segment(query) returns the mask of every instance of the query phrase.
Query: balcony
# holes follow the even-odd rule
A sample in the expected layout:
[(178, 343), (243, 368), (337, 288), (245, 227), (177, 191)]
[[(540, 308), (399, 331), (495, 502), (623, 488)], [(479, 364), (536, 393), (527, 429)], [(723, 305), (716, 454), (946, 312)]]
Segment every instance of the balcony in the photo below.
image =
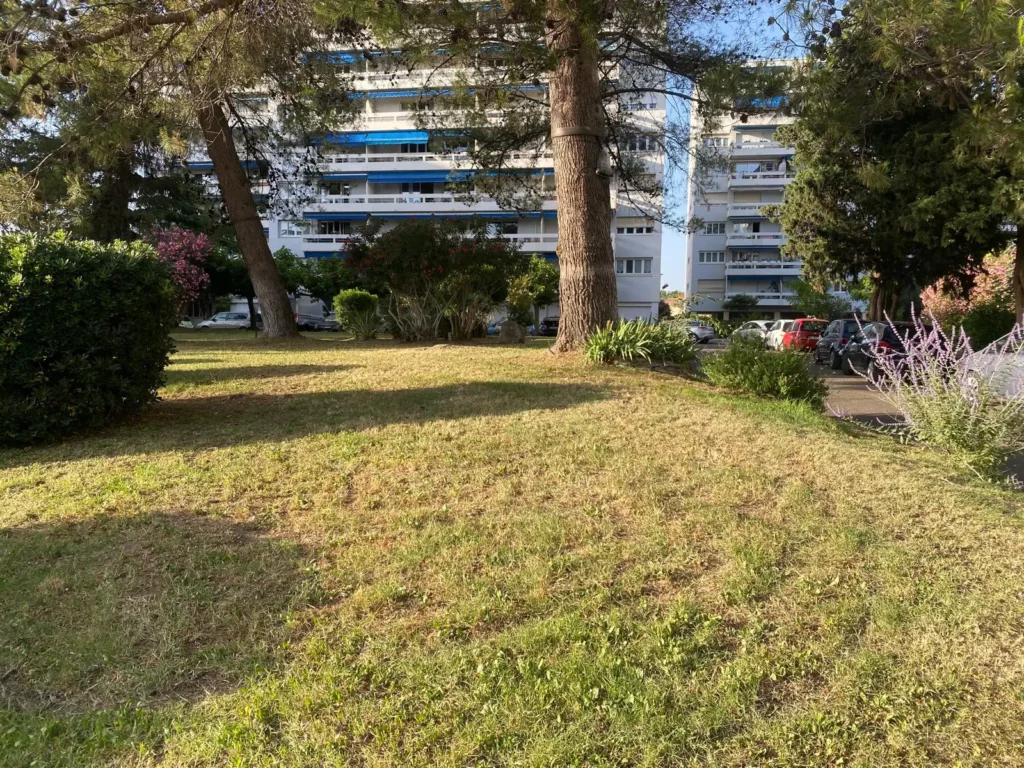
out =
[(753, 204), (730, 204), (727, 210), (727, 218), (766, 218), (762, 212), (762, 208), (775, 203), (755, 203)]
[[(525, 251), (555, 251), (558, 240), (558, 234), (524, 233), (526, 234), (503, 234), (499, 237), (518, 243)], [(303, 246), (320, 246), (316, 250), (334, 251), (339, 250), (344, 250), (344, 245), (354, 236), (350, 234), (339, 234), (335, 235), (319, 234), (312, 234), (301, 237)], [(333, 248), (323, 248), (323, 246), (340, 246)]]
[(787, 146), (775, 141), (767, 141), (765, 142), (751, 142), (735, 143), (731, 149), (730, 156), (735, 159), (746, 158), (758, 158), (765, 157), (772, 158), (790, 156), (795, 152), (795, 148)]
[(789, 306), (797, 294), (788, 292), (784, 293), (780, 292), (758, 292), (754, 293), (741, 291), (728, 291), (724, 294), (726, 300), (736, 296), (752, 296), (758, 299), (759, 306)]
[(729, 179), (729, 187), (735, 189), (750, 189), (781, 188), (793, 180), (796, 174), (792, 172), (782, 171), (771, 171), (769, 172), (731, 173)]
[(731, 234), (727, 236), (727, 247), (732, 248), (752, 248), (756, 249), (773, 248), (779, 248), (787, 242), (787, 236), (783, 233), (747, 233), (743, 234)]
[[(463, 153), (358, 153), (346, 154), (324, 155), (319, 167), (324, 173), (340, 168), (347, 172), (392, 170), (387, 165), (395, 165), (397, 169), (405, 169), (407, 164), (414, 164), (416, 168), (464, 170), (458, 166), (467, 163), (467, 154)], [(509, 154), (509, 166), (525, 168), (543, 168), (552, 166), (552, 153), (547, 151), (536, 155), (530, 152), (515, 152)]]
[[(372, 213), (393, 212), (416, 213), (469, 212), (497, 212), (503, 210), (493, 198), (466, 194), (439, 193), (441, 194), (375, 194), (323, 195), (318, 199), (322, 209), (329, 210), (337, 209), (349, 211)], [(541, 198), (545, 201), (542, 205), (542, 210), (556, 210), (555, 192), (546, 192)]]
[(773, 260), (736, 261), (726, 261), (725, 270), (727, 275), (747, 276), (754, 277), (763, 276), (767, 277), (786, 276), (798, 277), (802, 271), (802, 260), (783, 260), (775, 259)]

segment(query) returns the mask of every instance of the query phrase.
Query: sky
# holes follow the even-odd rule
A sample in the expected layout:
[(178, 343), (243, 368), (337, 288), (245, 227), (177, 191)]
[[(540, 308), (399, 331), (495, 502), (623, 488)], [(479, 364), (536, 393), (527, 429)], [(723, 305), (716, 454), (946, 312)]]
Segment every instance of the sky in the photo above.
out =
[[(757, 46), (767, 54), (769, 47), (780, 44), (778, 26), (768, 26), (767, 19), (771, 16), (781, 16), (781, 3), (763, 3), (751, 9), (741, 18), (722, 25), (716, 31), (716, 37), (726, 42), (750, 41), (752, 35), (763, 39)], [(664, 226), (662, 244), (662, 285), (668, 284), (668, 290), (685, 290), (685, 263), (687, 236), (684, 232)], [(673, 189), (670, 196), (676, 205), (671, 213), (684, 217), (687, 204), (686, 188), (688, 181), (686, 169), (668, 168), (665, 173), (669, 183), (681, 185), (681, 189)], [(668, 100), (668, 120), (689, 122), (689, 105), (685, 100), (673, 97)]]

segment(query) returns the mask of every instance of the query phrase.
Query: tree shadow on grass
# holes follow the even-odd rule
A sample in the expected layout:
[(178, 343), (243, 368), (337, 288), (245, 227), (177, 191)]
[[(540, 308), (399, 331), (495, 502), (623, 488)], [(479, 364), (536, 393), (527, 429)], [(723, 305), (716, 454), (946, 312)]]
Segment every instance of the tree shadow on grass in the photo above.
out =
[(0, 529), (0, 705), (23, 714), (75, 715), (137, 704), (147, 706), (199, 698), (208, 691), (229, 688), (272, 659), (289, 631), (283, 614), (319, 602), (321, 592), (306, 566), (309, 555), (295, 542), (260, 535), (257, 529), (198, 515), (156, 514), (127, 517), (103, 516), (82, 521)]
[(610, 388), (576, 384), (486, 381), (431, 387), (379, 390), (348, 390), (291, 394), (238, 394), (203, 397), (177, 397), (158, 403), (133, 421), (74, 438), (55, 445), (0, 451), (0, 468), (39, 463), (179, 450), (191, 451), (293, 439), (304, 436), (373, 429), (398, 424), (419, 424), (512, 414), (534, 410), (566, 409), (614, 396)]
[[(301, 376), (325, 373), (335, 373), (351, 369), (358, 366), (335, 364), (291, 364), (287, 365), (270, 365), (221, 367), (187, 370), (174, 366), (168, 368), (166, 386), (173, 389), (195, 385), (203, 385), (234, 380), (268, 379)], [(192, 364), (200, 361), (186, 359), (178, 362)]]

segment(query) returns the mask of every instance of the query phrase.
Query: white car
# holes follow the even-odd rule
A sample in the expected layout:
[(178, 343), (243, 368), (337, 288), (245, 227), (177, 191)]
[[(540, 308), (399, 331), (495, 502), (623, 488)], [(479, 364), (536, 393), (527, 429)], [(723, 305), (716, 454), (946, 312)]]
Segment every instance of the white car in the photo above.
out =
[(1000, 397), (1007, 400), (1019, 397), (1024, 389), (1024, 332), (1017, 330), (999, 339), (980, 350), (966, 357), (964, 362), (968, 379), (986, 383)]
[(199, 330), (218, 329), (224, 329), (247, 330), (250, 326), (249, 317), (248, 313), (236, 312), (221, 312), (208, 319), (195, 324), (194, 327)]
[(746, 322), (733, 332), (732, 336), (749, 340), (764, 341), (770, 327), (774, 321), (757, 320)]
[(765, 335), (765, 345), (767, 349), (773, 350), (777, 350), (781, 349), (784, 335), (791, 330), (794, 321), (790, 320), (777, 320), (770, 325)]

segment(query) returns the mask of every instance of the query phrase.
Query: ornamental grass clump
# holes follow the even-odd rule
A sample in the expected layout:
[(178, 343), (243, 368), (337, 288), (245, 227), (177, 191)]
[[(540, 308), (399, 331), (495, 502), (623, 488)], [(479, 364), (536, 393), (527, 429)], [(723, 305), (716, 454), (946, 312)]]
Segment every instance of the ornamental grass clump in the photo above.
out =
[(693, 342), (686, 333), (670, 324), (655, 324), (639, 319), (608, 324), (592, 333), (583, 351), (589, 360), (596, 363), (634, 362), (643, 361), (649, 364), (685, 365), (697, 360), (697, 351)]
[(805, 402), (816, 408), (823, 408), (828, 391), (826, 383), (811, 371), (807, 354), (796, 350), (788, 349), (776, 352), (766, 350), (760, 341), (735, 337), (722, 352), (707, 355), (702, 361), (702, 371), (712, 383), (723, 388), (767, 398)]
[(954, 327), (947, 334), (934, 319), (930, 325), (914, 316), (912, 326), (903, 330), (892, 327), (901, 339), (903, 350), (878, 350), (875, 354), (874, 376), (871, 384), (892, 406), (904, 422), (902, 427), (912, 439), (947, 452), (978, 475), (990, 478), (997, 477), (999, 468), (1011, 453), (1024, 448), (1024, 394), (1019, 384), (1024, 368), (1024, 330), (1019, 326), (1006, 336), (976, 353), (962, 327)]

